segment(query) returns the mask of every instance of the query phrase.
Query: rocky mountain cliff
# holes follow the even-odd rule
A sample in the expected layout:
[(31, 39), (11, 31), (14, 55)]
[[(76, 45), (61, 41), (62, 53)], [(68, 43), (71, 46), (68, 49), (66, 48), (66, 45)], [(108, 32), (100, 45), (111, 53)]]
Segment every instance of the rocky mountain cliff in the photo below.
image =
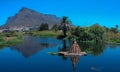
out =
[(4, 28), (19, 27), (23, 26), (28, 27), (35, 26), (39, 26), (43, 23), (48, 23), (49, 25), (49, 27), (51, 27), (55, 24), (60, 24), (61, 18), (57, 17), (58, 16), (48, 14), (44, 14), (34, 11), (34, 10), (23, 7), (15, 16), (9, 17), (5, 25), (4, 24)]

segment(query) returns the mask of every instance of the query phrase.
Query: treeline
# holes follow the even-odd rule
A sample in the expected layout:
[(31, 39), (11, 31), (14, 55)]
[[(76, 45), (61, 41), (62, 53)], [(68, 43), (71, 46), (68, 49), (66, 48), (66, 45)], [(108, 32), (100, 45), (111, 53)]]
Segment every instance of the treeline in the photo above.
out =
[[(68, 37), (71, 38), (79, 40), (77, 41), (88, 42), (97, 42), (95, 43), (99, 42), (114, 43), (120, 43), (120, 34), (118, 28), (120, 27), (117, 25), (111, 28), (109, 28), (105, 26), (101, 26), (101, 25), (97, 23), (98, 24), (93, 24), (92, 26), (88, 27), (72, 26), (68, 32), (67, 33)], [(59, 25), (58, 24), (54, 24), (51, 28), (52, 29), (49, 29), (49, 25), (46, 23), (44, 23), (40, 25), (39, 30), (39, 31), (50, 30), (57, 32), (59, 28), (58, 29)]]
[(50, 29), (49, 24), (46, 23), (42, 23), (39, 27), (38, 31), (39, 30), (40, 31), (49, 30), (53, 30), (57, 31), (58, 29), (58, 24), (54, 24)]
[(114, 44), (118, 43), (116, 44), (120, 43), (120, 33), (118, 29), (120, 27), (117, 25), (114, 27), (110, 28), (104, 27), (106, 31), (106, 39), (107, 43), (116, 43)]
[(75, 38), (79, 41), (90, 42), (94, 42), (98, 43), (99, 42), (114, 43), (120, 43), (120, 34), (118, 29), (118, 25), (114, 26), (116, 27), (108, 28), (104, 26), (100, 26), (99, 24), (95, 24), (89, 27), (83, 27), (77, 26), (79, 27), (73, 27), (70, 32), (71, 34), (71, 38)]
[[(117, 25), (111, 28), (109, 28), (105, 26), (101, 26), (101, 25), (97, 23), (92, 25), (93, 26), (88, 27), (72, 26), (71, 22), (69, 25), (69, 22), (68, 17), (64, 17), (63, 16), (62, 21), (60, 25), (59, 24), (55, 24), (51, 27), (48, 26), (50, 25), (46, 23), (42, 23), (39, 28), (38, 31), (50, 30), (56, 32), (60, 30), (62, 30), (63, 34), (64, 35), (68, 35), (66, 36), (70, 39), (75, 39), (81, 42), (93, 42), (97, 43), (101, 42), (112, 43), (120, 43), (120, 34), (118, 28), (120, 27)], [(69, 26), (70, 29), (69, 30), (65, 29), (68, 28), (65, 26)]]
[(99, 24), (95, 24), (89, 27), (78, 27), (80, 26), (72, 28), (71, 33), (72, 37), (75, 38), (80, 41), (96, 41), (94, 42), (104, 41), (105, 39), (105, 28), (101, 26)]

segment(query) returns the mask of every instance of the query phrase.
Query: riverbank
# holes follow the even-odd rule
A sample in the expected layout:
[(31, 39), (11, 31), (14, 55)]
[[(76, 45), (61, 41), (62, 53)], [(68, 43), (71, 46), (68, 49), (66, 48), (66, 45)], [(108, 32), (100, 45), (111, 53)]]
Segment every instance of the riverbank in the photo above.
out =
[(62, 31), (55, 31), (57, 32), (50, 30), (46, 30), (48, 31), (36, 31), (22, 32), (12, 32), (4, 33), (0, 33), (0, 48), (2, 48), (6, 46), (12, 46), (20, 43), (23, 42), (23, 38), (22, 40), (23, 35), (28, 35), (38, 37), (52, 37), (57, 38), (57, 36), (62, 35)]
[(0, 36), (0, 48), (2, 48), (6, 46), (12, 46), (20, 43), (24, 40), (22, 39), (23, 33), (21, 32), (17, 32), (11, 33), (12, 32), (8, 33), (1, 33)]
[(106, 34), (106, 43), (109, 44), (120, 44), (120, 33), (117, 33), (109, 32), (107, 33)]
[[(60, 38), (63, 37), (63, 32), (61, 31), (56, 31), (56, 32), (52, 30), (48, 30), (44, 31), (31, 31), (26, 33), (32, 36), (43, 37), (51, 37), (63, 39), (67, 40), (65, 39), (70, 39), (72, 35), (69, 30), (67, 33), (68, 37)], [(120, 33), (115, 34), (113, 33), (106, 33), (106, 37), (105, 35), (106, 38), (105, 43), (106, 43), (109, 44), (107, 43), (112, 44), (120, 44)], [(93, 41), (81, 41), (83, 42), (92, 43), (95, 41), (91, 40)]]
[[(61, 31), (47, 30), (45, 31), (36, 31), (22, 32), (16, 32), (2, 33), (0, 35), (0, 48), (3, 47), (7, 46), (11, 46), (21, 43), (23, 41), (22, 36), (25, 34), (27, 34), (31, 36), (40, 37), (52, 37), (62, 39), (64, 40), (71, 39), (72, 34), (71, 34), (69, 30), (67, 34), (69, 36), (65, 37), (63, 36), (63, 32)], [(120, 33), (115, 34), (113, 33), (108, 33), (107, 32), (106, 37), (105, 43), (108, 44), (120, 44)], [(90, 43), (94, 43), (93, 39), (92, 41), (81, 41), (83, 42)]]
[(48, 30), (44, 31), (31, 31), (26, 33), (32, 36), (47, 37), (55, 37), (55, 38), (60, 35), (62, 35), (62, 31), (56, 31), (56, 32), (51, 30)]

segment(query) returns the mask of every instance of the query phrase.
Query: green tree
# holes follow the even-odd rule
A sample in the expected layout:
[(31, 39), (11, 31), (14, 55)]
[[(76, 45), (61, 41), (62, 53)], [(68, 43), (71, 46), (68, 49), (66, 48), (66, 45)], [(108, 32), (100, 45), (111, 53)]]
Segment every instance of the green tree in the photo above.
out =
[(110, 31), (110, 32), (117, 33), (119, 32), (118, 29), (119, 26), (117, 24), (116, 26), (111, 28)]
[(57, 24), (53, 25), (54, 26), (50, 29), (53, 30), (56, 32), (58, 29), (58, 25)]
[(91, 38), (91, 34), (89, 32), (89, 28), (87, 27), (81, 27), (77, 26), (79, 27), (74, 28), (71, 30), (71, 34), (74, 35), (75, 38), (77, 38), (77, 40), (82, 41), (89, 41), (93, 38)]
[(116, 29), (118, 30), (118, 27), (120, 26), (116, 25)]
[(111, 31), (110, 30), (108, 27), (104, 26), (105, 31), (107, 32)]
[(93, 41), (94, 39), (97, 44), (99, 42), (97, 41), (101, 41), (105, 40), (105, 28), (100, 26), (99, 24), (94, 24), (94, 25), (90, 27), (90, 32), (92, 35)]
[(39, 28), (39, 31), (45, 30), (49, 30), (49, 25), (46, 23), (42, 23)]

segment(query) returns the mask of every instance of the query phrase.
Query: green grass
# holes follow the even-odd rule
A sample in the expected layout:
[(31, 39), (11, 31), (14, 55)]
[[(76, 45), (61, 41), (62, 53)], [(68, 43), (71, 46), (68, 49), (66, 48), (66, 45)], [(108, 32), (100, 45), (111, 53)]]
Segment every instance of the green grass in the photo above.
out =
[(56, 31), (32, 31), (27, 34), (29, 34), (33, 36), (37, 36), (46, 37), (57, 37), (59, 35), (63, 33), (59, 31), (55, 32)]
[[(24, 32), (11, 32), (7, 33), (1, 33), (0, 36), (0, 48), (1, 48), (8, 46), (12, 46), (20, 43), (23, 41), (22, 37), (24, 34)], [(31, 32), (27, 32), (27, 34), (34, 36), (48, 37), (56, 37), (61, 34), (63, 33), (60, 31), (54, 32), (56, 31), (29, 31)], [(14, 37), (13, 39), (7, 40), (9, 41), (4, 40), (4, 37)]]
[(107, 43), (112, 44), (120, 44), (120, 33), (114, 34), (116, 33), (109, 32), (109, 34), (108, 32), (106, 37), (107, 39)]
[[(13, 33), (1, 33), (0, 36), (0, 49), (7, 46), (12, 46), (22, 42), (24, 40), (22, 39), (23, 33), (21, 32), (15, 32)], [(12, 39), (8, 40), (4, 40), (4, 37), (15, 37)]]
[(120, 44), (120, 38), (111, 38), (108, 42), (108, 43), (113, 44)]
[(18, 38), (13, 39), (8, 41), (6, 41), (6, 43), (8, 46), (12, 45), (12, 46), (17, 44), (23, 42), (23, 40)]
[(13, 46), (18, 44), (24, 41), (21, 39), (16, 38), (11, 40), (5, 41), (5, 40), (0, 42), (0, 48), (2, 48), (8, 46)]
[(58, 55), (58, 52), (48, 52), (48, 54), (53, 55), (53, 56)]

